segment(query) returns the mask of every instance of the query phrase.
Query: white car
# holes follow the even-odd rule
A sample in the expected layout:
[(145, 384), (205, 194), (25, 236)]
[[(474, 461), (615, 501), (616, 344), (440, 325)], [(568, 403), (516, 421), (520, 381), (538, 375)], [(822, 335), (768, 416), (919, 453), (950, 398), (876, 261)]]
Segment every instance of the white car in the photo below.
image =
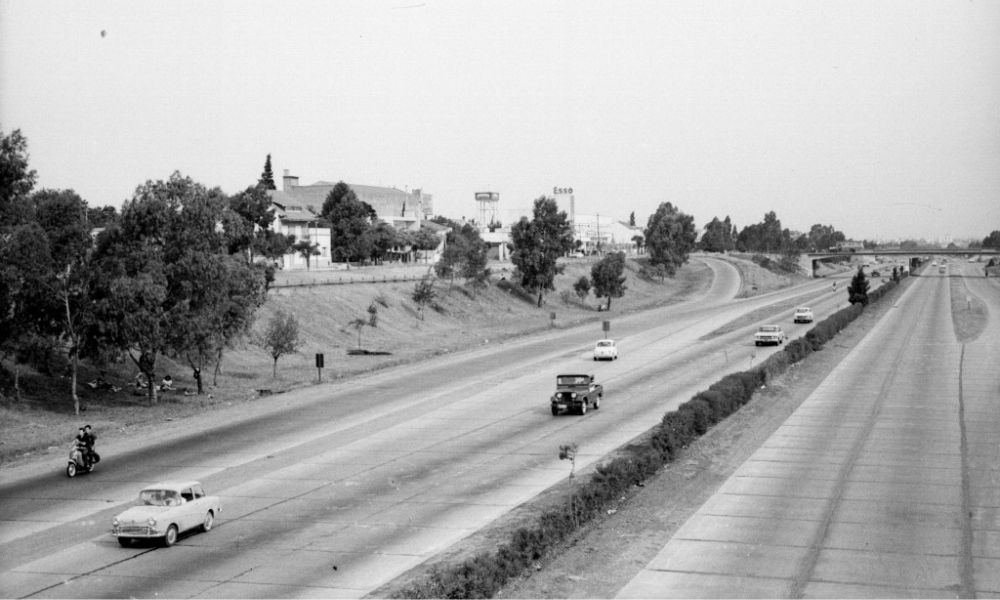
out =
[(787, 339), (781, 327), (777, 325), (764, 325), (759, 327), (754, 336), (754, 341), (756, 346), (771, 344), (781, 345)]
[(610, 339), (603, 339), (598, 341), (594, 349), (593, 356), (593, 360), (615, 360), (619, 358), (618, 349), (614, 341)]
[(165, 546), (173, 546), (181, 533), (198, 528), (206, 532), (210, 530), (222, 509), (220, 499), (206, 494), (201, 484), (196, 481), (181, 482), (162, 482), (147, 487), (140, 491), (137, 505), (130, 508), (113, 518), (111, 534), (116, 537), (122, 546), (127, 546), (137, 539), (160, 539)]
[(812, 310), (808, 307), (797, 307), (794, 313), (793, 320), (796, 323), (810, 323), (814, 321), (814, 316)]

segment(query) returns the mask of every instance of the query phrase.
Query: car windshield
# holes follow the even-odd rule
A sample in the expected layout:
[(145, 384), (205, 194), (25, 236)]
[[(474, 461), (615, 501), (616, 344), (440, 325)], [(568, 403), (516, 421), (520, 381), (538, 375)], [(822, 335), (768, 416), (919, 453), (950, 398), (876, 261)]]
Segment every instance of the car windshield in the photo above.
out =
[(808, 312), (811, 310), (808, 308), (799, 308), (798, 307), (797, 312), (802, 313)]
[(589, 384), (590, 380), (589, 376), (583, 375), (578, 376), (561, 376), (557, 378), (557, 385), (585, 385)]
[(775, 326), (761, 326), (759, 330), (759, 331), (764, 332), (774, 332), (778, 330), (779, 329)]
[(609, 347), (613, 345), (613, 342), (609, 340), (602, 340), (597, 343), (597, 347)]
[(140, 491), (140, 502), (145, 505), (160, 506), (172, 506), (180, 504), (180, 496), (177, 491), (173, 490), (151, 489)]

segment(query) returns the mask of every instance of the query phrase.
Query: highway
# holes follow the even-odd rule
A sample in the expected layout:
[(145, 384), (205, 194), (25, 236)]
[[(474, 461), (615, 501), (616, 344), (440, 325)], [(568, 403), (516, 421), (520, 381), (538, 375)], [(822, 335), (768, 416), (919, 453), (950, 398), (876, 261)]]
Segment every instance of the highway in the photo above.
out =
[[(617, 596), (623, 598), (769, 597), (774, 598), (825, 597), (998, 597), (1000, 588), (1000, 285), (983, 277), (981, 264), (952, 263), (943, 275), (933, 267), (912, 283), (894, 307), (800, 407), (667, 542), (662, 550)], [(952, 285), (957, 285), (957, 296), (984, 303), (990, 316), (979, 337), (965, 343), (957, 340), (952, 321)]]
[[(620, 342), (621, 360), (594, 364), (590, 355), (595, 340), (603, 335), (598, 325), (569, 328), (293, 392), (224, 415), (209, 416), (188, 434), (133, 447), (110, 445), (101, 449), (104, 459), (96, 472), (70, 481), (62, 473), (62, 463), (6, 470), (0, 490), (0, 597), (358, 597), (380, 586), (568, 476), (568, 464), (558, 459), (559, 444), (578, 443), (577, 469), (588, 465), (657, 423), (664, 414), (728, 371), (741, 370), (779, 348), (754, 348), (751, 335), (756, 325), (741, 316), (780, 321), (793, 339), (810, 327), (790, 323), (793, 304), (811, 304), (820, 318), (846, 303), (846, 293), (833, 294), (828, 280), (813, 281), (778, 292), (735, 301), (739, 275), (727, 262), (704, 258), (716, 276), (706, 295), (685, 303), (613, 319), (611, 335)], [(212, 532), (183, 537), (176, 546), (121, 548), (108, 533), (111, 517), (132, 502), (139, 488), (153, 481), (190, 478), (202, 481), (209, 493), (221, 496), (224, 508)], [(560, 372), (593, 372), (607, 389), (600, 409), (583, 416), (551, 416), (547, 402)]]

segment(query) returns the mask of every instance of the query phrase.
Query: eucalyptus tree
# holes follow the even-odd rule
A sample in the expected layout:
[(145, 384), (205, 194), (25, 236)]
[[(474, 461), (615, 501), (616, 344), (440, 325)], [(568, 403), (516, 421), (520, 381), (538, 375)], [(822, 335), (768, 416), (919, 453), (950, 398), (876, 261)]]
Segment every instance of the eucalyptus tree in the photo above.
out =
[(519, 274), (521, 285), (537, 294), (537, 306), (542, 307), (545, 291), (554, 290), (554, 278), (561, 270), (556, 260), (573, 249), (573, 238), (571, 225), (565, 212), (559, 211), (555, 200), (551, 198), (541, 197), (534, 201), (533, 218), (523, 217), (510, 228), (513, 247), (511, 259)]

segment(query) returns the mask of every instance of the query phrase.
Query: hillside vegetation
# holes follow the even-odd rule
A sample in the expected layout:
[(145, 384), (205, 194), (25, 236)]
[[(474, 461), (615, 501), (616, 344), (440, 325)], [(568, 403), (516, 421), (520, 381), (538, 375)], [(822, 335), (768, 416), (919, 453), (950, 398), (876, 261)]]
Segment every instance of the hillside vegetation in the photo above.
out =
[[(591, 295), (581, 302), (571, 287), (580, 276), (590, 274), (591, 259), (569, 259), (542, 309), (535, 306), (533, 297), (509, 285), (510, 265), (494, 264), (491, 285), (474, 291), (457, 282), (437, 281), (434, 306), (425, 309), (422, 321), (411, 298), (414, 281), (275, 288), (257, 316), (252, 335), (224, 355), (216, 385), (212, 385), (212, 373), (204, 374), (209, 386), (205, 395), (186, 395), (183, 390), (194, 390), (194, 382), (189, 369), (164, 357), (159, 363), (158, 377), (170, 373), (177, 391), (162, 393), (159, 404), (151, 407), (144, 396), (129, 385), (137, 371), (129, 361), (107, 366), (107, 380), (123, 388), (120, 392), (94, 391), (81, 384), (80, 393), (85, 410), (80, 417), (73, 416), (68, 377), (45, 377), (22, 368), (20, 380), (22, 396), (19, 402), (13, 393), (12, 366), (7, 363), (0, 386), (0, 423), (5, 434), (0, 442), (0, 462), (22, 461), (39, 452), (61, 450), (83, 421), (91, 423), (102, 435), (102, 440), (141, 435), (143, 430), (168, 420), (179, 420), (219, 406), (229, 406), (316, 383), (315, 353), (324, 353), (323, 382), (431, 356), (489, 344), (553, 327), (565, 327), (651, 307), (676, 303), (704, 291), (711, 284), (711, 270), (695, 257), (673, 279), (651, 280), (639, 276), (642, 259), (626, 262), (627, 290), (624, 297), (613, 301), (610, 313), (595, 310), (600, 302)], [(279, 358), (276, 378), (271, 377), (272, 358), (253, 341), (279, 309), (293, 313), (299, 321), (303, 344), (299, 353)], [(774, 276), (748, 261), (737, 260), (746, 281), (753, 281), (757, 291), (746, 286), (746, 293), (756, 293), (789, 284), (788, 276)], [(369, 321), (369, 306), (376, 307), (376, 325), (357, 329), (350, 324), (358, 319)], [(296, 275), (298, 281), (329, 281), (328, 271)], [(99, 374), (97, 367), (84, 364), (80, 380), (85, 383)], [(357, 347), (360, 332), (360, 349), (378, 354), (348, 355)], [(420, 276), (426, 268), (415, 266), (408, 276)]]

